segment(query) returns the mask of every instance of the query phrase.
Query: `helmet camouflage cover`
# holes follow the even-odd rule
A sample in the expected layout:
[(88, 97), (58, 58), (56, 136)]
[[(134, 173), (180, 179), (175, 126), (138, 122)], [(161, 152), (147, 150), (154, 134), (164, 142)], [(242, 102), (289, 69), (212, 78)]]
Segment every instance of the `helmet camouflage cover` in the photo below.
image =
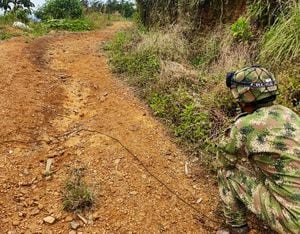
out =
[(251, 67), (247, 67), (232, 73), (227, 82), (228, 88), (229, 86), (234, 97), (238, 102), (249, 103), (254, 103), (272, 96), (276, 96), (278, 93), (278, 85), (276, 80), (273, 74), (268, 71), (264, 68), (257, 66), (253, 66)]

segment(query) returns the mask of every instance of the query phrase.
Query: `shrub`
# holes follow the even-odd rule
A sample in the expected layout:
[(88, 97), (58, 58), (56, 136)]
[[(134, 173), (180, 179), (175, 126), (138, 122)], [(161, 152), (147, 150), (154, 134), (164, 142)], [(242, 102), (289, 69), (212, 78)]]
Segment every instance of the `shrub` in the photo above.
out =
[(231, 31), (233, 36), (236, 40), (244, 42), (248, 42), (252, 37), (251, 27), (249, 22), (248, 21), (245, 17), (240, 17), (231, 27)]
[(43, 20), (52, 19), (77, 19), (83, 16), (83, 7), (80, 0), (48, 0), (44, 5), (35, 12), (35, 15), (39, 18)]
[(281, 15), (277, 23), (275, 23), (265, 35), (262, 47), (260, 54), (260, 59), (262, 63), (267, 64), (273, 66), (279, 65), (283, 62), (291, 62), (295, 59), (299, 57), (300, 53), (300, 4), (295, 2), (292, 8), (287, 15)]

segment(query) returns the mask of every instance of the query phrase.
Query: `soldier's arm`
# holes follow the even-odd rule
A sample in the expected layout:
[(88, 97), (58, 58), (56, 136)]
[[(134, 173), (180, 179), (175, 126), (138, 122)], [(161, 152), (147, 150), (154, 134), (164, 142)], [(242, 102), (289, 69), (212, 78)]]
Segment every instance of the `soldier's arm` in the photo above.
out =
[(237, 125), (233, 125), (231, 129), (226, 132), (220, 145), (220, 149), (218, 157), (218, 160), (221, 167), (234, 166), (242, 157), (243, 151), (244, 149), (241, 135)]

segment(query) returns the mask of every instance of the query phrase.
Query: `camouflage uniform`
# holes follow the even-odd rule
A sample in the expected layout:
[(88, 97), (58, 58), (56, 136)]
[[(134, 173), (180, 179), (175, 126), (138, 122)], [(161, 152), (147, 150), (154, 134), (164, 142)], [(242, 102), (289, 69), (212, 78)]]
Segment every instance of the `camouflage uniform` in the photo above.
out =
[[(219, 187), (221, 198), (224, 204), (224, 212), (227, 223), (233, 227), (239, 227), (246, 224), (246, 209), (249, 209), (270, 226), (274, 230), (280, 233), (300, 233), (300, 118), (293, 112), (289, 109), (279, 105), (269, 105), (271, 106), (262, 107), (250, 114), (241, 117), (235, 121), (228, 135), (221, 144), (223, 153), (219, 157), (222, 166), (218, 172)], [(249, 163), (250, 167), (241, 166), (241, 160), (245, 160), (245, 157)]]

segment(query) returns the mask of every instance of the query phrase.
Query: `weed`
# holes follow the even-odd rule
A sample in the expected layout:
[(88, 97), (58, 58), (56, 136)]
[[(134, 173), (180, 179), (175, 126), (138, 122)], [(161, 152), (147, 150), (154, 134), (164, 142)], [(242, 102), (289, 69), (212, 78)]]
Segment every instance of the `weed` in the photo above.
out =
[(234, 38), (238, 41), (245, 42), (247, 42), (251, 39), (253, 35), (251, 31), (251, 27), (249, 22), (248, 21), (245, 17), (240, 17), (233, 25), (232, 23), (231, 30), (232, 34)]
[(94, 201), (92, 192), (86, 184), (83, 179), (84, 173), (84, 169), (82, 168), (77, 168), (71, 171), (71, 173), (65, 184), (65, 186), (63, 192), (63, 206), (65, 210), (69, 211), (73, 211), (89, 209), (92, 207)]

